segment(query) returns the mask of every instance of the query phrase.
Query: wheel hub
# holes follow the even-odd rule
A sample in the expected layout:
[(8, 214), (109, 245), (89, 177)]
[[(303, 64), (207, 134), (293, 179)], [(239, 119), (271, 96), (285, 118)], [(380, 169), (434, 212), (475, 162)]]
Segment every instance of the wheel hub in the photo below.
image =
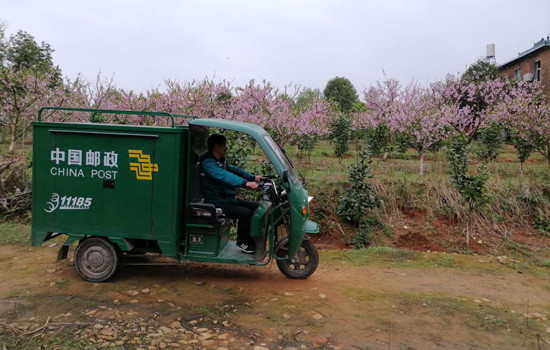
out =
[(89, 251), (85, 256), (85, 267), (92, 273), (100, 273), (109, 268), (110, 262), (108, 252), (100, 247), (95, 247)]
[(88, 258), (88, 263), (91, 268), (97, 268), (103, 265), (104, 259), (103, 255), (99, 252), (91, 252)]

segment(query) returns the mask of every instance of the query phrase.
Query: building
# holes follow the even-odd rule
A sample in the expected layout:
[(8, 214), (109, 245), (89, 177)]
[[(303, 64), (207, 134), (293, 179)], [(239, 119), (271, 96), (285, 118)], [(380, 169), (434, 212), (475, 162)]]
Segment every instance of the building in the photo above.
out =
[(506, 78), (527, 81), (537, 81), (542, 84), (544, 93), (548, 96), (550, 96), (550, 35), (545, 39), (543, 38), (539, 41), (535, 43), (533, 47), (523, 52), (519, 53), (517, 57), (499, 66), (501, 75), (508, 77)]

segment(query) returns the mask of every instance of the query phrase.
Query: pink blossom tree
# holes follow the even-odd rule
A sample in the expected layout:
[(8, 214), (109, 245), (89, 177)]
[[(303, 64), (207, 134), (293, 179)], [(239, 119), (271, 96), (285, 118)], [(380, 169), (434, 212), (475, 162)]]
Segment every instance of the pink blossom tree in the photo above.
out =
[(361, 114), (356, 122), (359, 127), (366, 127), (375, 128), (383, 125), (387, 127), (390, 135), (401, 133), (405, 134), (410, 142), (410, 146), (418, 152), (420, 160), (419, 171), (421, 176), (424, 172), (424, 159), (425, 151), (448, 136), (449, 128), (446, 124), (442, 122), (442, 117), (446, 110), (442, 102), (443, 92), (443, 84), (432, 84), (427, 88), (423, 88), (413, 81), (403, 87), (397, 80), (387, 79), (373, 86), (364, 93), (368, 111)]
[(262, 126), (268, 130), (272, 131), (275, 137), (282, 146), (304, 135), (314, 134), (323, 135), (328, 131), (328, 122), (330, 114), (330, 104), (319, 98), (314, 100), (305, 108), (293, 108), (293, 102), (298, 93), (296, 86), (293, 95), (286, 93), (282, 94), (269, 83), (264, 81), (261, 86), (252, 81), (244, 87), (236, 89), (236, 95), (232, 100), (229, 107), (230, 115), (229, 119), (254, 123)]
[(291, 101), (287, 98), (281, 98), (279, 95), (279, 90), (272, 86), (269, 82), (263, 81), (261, 85), (252, 80), (244, 87), (240, 87), (236, 89), (236, 95), (231, 104), (229, 119), (257, 124), (271, 130), (282, 146), (289, 141), (290, 135), (286, 130), (285, 123), (279, 122), (287, 118), (291, 105)]
[[(77, 108), (100, 109), (114, 109), (121, 104), (121, 91), (117, 90), (113, 82), (114, 78), (104, 78), (100, 71), (92, 82), (87, 80), (79, 74), (75, 80), (66, 79), (65, 88), (68, 92), (67, 99), (65, 103), (65, 107)], [(97, 121), (108, 122), (112, 122), (116, 118), (112, 116), (107, 117), (103, 116), (91, 115), (89, 113), (73, 112), (51, 112), (45, 119), (53, 121), (66, 122), (74, 121), (81, 122)]]
[(443, 121), (464, 137), (469, 144), (481, 128), (487, 126), (489, 122), (493, 120), (494, 112), (494, 107), (505, 97), (507, 90), (507, 82), (499, 79), (489, 79), (473, 82), (451, 76), (449, 76), (444, 90), (442, 96), (446, 105), (444, 110)]
[(232, 98), (233, 92), (229, 82), (225, 81), (215, 82), (206, 78), (201, 81), (194, 81), (182, 83), (169, 80), (165, 82), (167, 92), (161, 96), (160, 110), (163, 111), (189, 115), (194, 115), (205, 118), (224, 118), (228, 113), (228, 107), (227, 102)]
[(287, 129), (291, 135), (291, 143), (300, 148), (304, 147), (304, 142), (307, 142), (310, 137), (318, 137), (326, 135), (329, 131), (329, 126), (332, 119), (333, 107), (330, 103), (323, 99), (319, 98), (315, 98), (306, 105), (302, 107), (295, 107), (291, 109), (289, 117), (285, 121), (287, 124)]
[(550, 104), (547, 97), (542, 93), (542, 86), (538, 83), (531, 83), (519, 82), (513, 87), (501, 102), (496, 106), (496, 116), (510, 127), (512, 133), (526, 141), (546, 159), (550, 167)]
[(407, 135), (410, 142), (410, 146), (418, 152), (420, 161), (419, 168), (419, 174), (421, 177), (424, 173), (424, 157), (426, 150), (447, 138), (450, 130), (448, 126), (442, 122), (441, 88), (441, 84), (433, 84), (426, 88), (422, 88), (414, 83), (410, 83), (405, 89), (403, 95), (403, 100), (396, 114), (390, 116), (392, 128)]
[(371, 87), (364, 92), (364, 96), (367, 110), (366, 112), (358, 113), (354, 122), (353, 127), (358, 130), (377, 129), (385, 133), (384, 136), (378, 134), (377, 143), (382, 143), (376, 148), (383, 148), (383, 159), (387, 158), (392, 141), (393, 135), (396, 130), (396, 125), (394, 122), (393, 116), (398, 114), (401, 108), (403, 93), (403, 89), (399, 81), (392, 79), (386, 79), (382, 81), (377, 81), (376, 85)]
[(41, 73), (35, 70), (22, 70), (16, 71), (9, 69), (4, 69), (0, 75), (0, 125), (8, 127), (10, 134), (10, 144), (8, 149), (8, 153), (14, 153), (17, 140), (24, 136), (30, 127), (30, 122), (36, 119), (37, 111), (44, 106), (61, 106), (64, 102), (67, 96), (56, 72), (48, 74)]
[[(99, 74), (94, 82), (90, 83), (80, 78), (68, 84), (72, 93), (71, 106), (92, 108), (166, 112), (210, 118), (218, 118), (255, 123), (271, 131), (283, 146), (289, 142), (296, 144), (302, 140), (305, 135), (323, 135), (327, 132), (330, 119), (331, 105), (318, 96), (305, 103), (296, 104), (296, 97), (300, 91), (299, 87), (286, 87), (283, 93), (266, 81), (259, 84), (252, 81), (244, 87), (232, 88), (227, 81), (216, 82), (207, 79), (182, 83), (169, 80), (165, 82), (166, 86), (165, 92), (155, 89), (138, 94), (132, 91), (117, 90), (110, 80), (102, 79)], [(169, 120), (165, 118), (119, 115), (100, 121), (131, 123), (149, 125), (168, 125)], [(89, 120), (89, 115), (75, 113), (71, 118), (83, 121)], [(57, 118), (68, 119), (63, 115)], [(293, 90), (292, 94), (287, 93)]]

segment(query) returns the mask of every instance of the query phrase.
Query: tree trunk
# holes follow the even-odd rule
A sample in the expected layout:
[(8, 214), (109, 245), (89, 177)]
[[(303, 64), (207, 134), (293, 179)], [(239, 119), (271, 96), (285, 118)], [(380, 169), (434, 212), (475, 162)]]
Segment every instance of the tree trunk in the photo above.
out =
[(422, 176), (423, 176), (424, 170), (424, 152), (420, 152), (420, 158), (419, 175)]
[(13, 154), (14, 150), (15, 150), (16, 140), (16, 126), (14, 125), (10, 125), (10, 144), (8, 150), (8, 154)]
[(524, 162), (520, 162), (520, 176), (523, 177)]
[(466, 243), (469, 248), (470, 246), (470, 242), (469, 244), (470, 238), (469, 223), (470, 219), (469, 216), (466, 220)]

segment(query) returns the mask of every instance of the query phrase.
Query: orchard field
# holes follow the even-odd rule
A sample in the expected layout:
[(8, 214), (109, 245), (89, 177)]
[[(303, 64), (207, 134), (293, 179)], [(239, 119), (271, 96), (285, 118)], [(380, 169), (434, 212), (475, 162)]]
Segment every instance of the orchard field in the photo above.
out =
[[(448, 348), (453, 349), (543, 349), (549, 347), (550, 191), (550, 103), (540, 84), (503, 79), (496, 64), (481, 59), (461, 74), (449, 75), (432, 84), (404, 83), (387, 77), (358, 93), (348, 79), (339, 76), (330, 80), (323, 91), (294, 85), (276, 87), (266, 80), (233, 87), (229, 81), (205, 80), (181, 82), (169, 80), (157, 88), (141, 92), (118, 88), (113, 81), (98, 75), (95, 81), (62, 76), (61, 69), (53, 63), (52, 48), (21, 31), (0, 45), (0, 130), (0, 349), (156, 349), (160, 348), (211, 349), (307, 349), (311, 348), (404, 349)], [(308, 281), (289, 281), (272, 270), (204, 265), (127, 268), (112, 282), (92, 285), (79, 279), (70, 261), (54, 262), (58, 240), (41, 247), (29, 247), (30, 222), (31, 124), (43, 106), (166, 112), (253, 123), (264, 127), (283, 148), (299, 170), (313, 199), (311, 217), (321, 225), (321, 233), (310, 238), (322, 249), (320, 268)], [(120, 115), (72, 113), (46, 111), (41, 117), (47, 121), (167, 125), (166, 119)], [(260, 174), (270, 170), (262, 165), (262, 153), (245, 139), (229, 134), (231, 161)]]
[[(500, 255), (523, 253), (531, 254), (534, 250), (547, 255), (549, 242), (548, 223), (545, 218), (549, 209), (549, 198), (550, 170), (542, 156), (535, 155), (521, 166), (513, 147), (507, 145), (500, 147), (498, 160), (488, 163), (486, 171), (489, 175), (484, 194), (488, 200), (478, 210), (470, 211), (453, 184), (450, 167), (443, 151), (426, 155), (425, 175), (418, 175), (418, 154), (412, 150), (402, 153), (395, 152), (390, 159), (372, 158), (370, 165), (371, 178), (366, 180), (372, 184), (373, 191), (383, 201), (378, 209), (371, 209), (369, 223), (372, 228), (369, 238), (372, 244), (423, 250)], [(358, 226), (338, 219), (338, 198), (346, 188), (353, 187), (348, 181), (348, 167), (356, 162), (356, 152), (348, 152), (340, 161), (332, 155), (332, 148), (326, 143), (322, 143), (311, 155), (295, 160), (295, 164), (302, 172), (308, 181), (308, 187), (315, 197), (313, 211), (316, 219), (322, 223), (326, 240), (336, 245), (353, 242), (354, 235), (360, 234)], [(472, 238), (467, 246), (465, 236), (467, 222), (469, 222)], [(479, 171), (480, 160), (473, 158), (470, 171)]]

